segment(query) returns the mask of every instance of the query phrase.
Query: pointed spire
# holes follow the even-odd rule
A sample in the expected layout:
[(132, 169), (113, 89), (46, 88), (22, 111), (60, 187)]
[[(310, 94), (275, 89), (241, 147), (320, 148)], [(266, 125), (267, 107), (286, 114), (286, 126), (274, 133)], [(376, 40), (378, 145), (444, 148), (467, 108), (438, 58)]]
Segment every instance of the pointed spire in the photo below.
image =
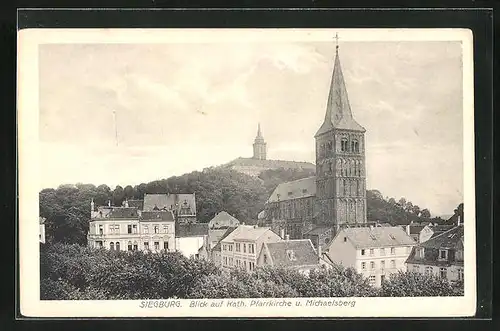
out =
[(258, 128), (257, 137), (262, 137), (261, 129), (260, 122), (258, 124)]
[(263, 143), (264, 141), (263, 135), (262, 134), (260, 122), (258, 124), (258, 129), (257, 134), (255, 140), (255, 142), (259, 142)]
[(340, 62), (338, 39), (338, 33), (335, 38), (336, 40), (336, 50), (333, 73), (330, 86), (325, 119), (323, 124), (316, 134), (317, 136), (334, 128), (361, 131), (365, 132), (365, 129), (354, 120), (349, 102), (347, 90)]

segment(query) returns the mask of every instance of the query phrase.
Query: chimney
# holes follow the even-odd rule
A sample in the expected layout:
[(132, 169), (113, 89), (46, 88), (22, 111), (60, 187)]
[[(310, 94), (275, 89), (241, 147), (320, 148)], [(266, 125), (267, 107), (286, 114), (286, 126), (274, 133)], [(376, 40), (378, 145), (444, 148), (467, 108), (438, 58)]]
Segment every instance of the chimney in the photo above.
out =
[(319, 258), (321, 258), (322, 254), (322, 251), (321, 246), (322, 245), (318, 244), (318, 251), (317, 249)]
[(372, 226), (374, 225), (370, 225), (369, 227), (371, 232), (372, 231), (374, 227)]
[(108, 207), (111, 207), (111, 200), (108, 200)]
[(285, 239), (285, 231), (286, 230), (282, 229), (280, 231), (280, 237), (283, 239)]
[(289, 234), (285, 235), (285, 240), (288, 241), (289, 239), (289, 235), (287, 235)]
[(406, 232), (409, 237), (410, 235), (410, 225), (406, 225)]
[(125, 207), (129, 208), (127, 207), (129, 207), (128, 200), (129, 199), (125, 199)]

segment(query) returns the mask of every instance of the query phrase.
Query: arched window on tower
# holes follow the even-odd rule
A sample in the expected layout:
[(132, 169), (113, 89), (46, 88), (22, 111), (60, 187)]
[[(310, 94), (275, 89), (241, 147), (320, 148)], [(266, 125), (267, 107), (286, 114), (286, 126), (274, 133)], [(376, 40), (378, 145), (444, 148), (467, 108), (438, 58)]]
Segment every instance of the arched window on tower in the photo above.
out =
[(357, 141), (356, 139), (351, 142), (351, 151), (354, 152), (359, 153), (359, 146), (358, 139)]
[(347, 152), (348, 150), (348, 142), (347, 138), (342, 138), (341, 141), (341, 151), (343, 152)]

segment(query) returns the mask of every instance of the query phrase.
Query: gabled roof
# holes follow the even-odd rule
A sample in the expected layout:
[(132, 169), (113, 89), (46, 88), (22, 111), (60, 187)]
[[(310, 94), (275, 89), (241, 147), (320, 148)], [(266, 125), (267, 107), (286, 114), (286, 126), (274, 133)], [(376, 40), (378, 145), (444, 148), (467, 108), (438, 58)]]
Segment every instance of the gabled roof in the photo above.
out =
[(143, 211), (164, 210), (181, 210), (185, 204), (194, 213), (196, 213), (195, 193), (183, 193), (181, 194), (145, 194), (144, 197)]
[(396, 246), (403, 246), (414, 245), (416, 242), (411, 237), (407, 235), (405, 231), (399, 227), (357, 227), (353, 228), (345, 228), (339, 232), (334, 240), (336, 240), (344, 236), (348, 238), (353, 245), (357, 248), (378, 248)]
[(212, 218), (208, 223), (210, 228), (224, 227), (231, 226), (239, 225), (240, 224), (239, 220), (234, 217), (225, 211), (221, 211)]
[(277, 267), (294, 267), (314, 265), (319, 264), (319, 258), (310, 240), (308, 239), (302, 239), (298, 240), (285, 240), (273, 243), (264, 243), (264, 247), (265, 251), (262, 251), (261, 254), (265, 252), (268, 254), (273, 265)]
[(338, 48), (336, 54), (332, 78), (329, 93), (325, 118), (324, 122), (318, 131), (315, 136), (318, 136), (333, 129), (344, 129), (365, 132), (365, 128), (358, 124), (353, 118), (343, 75), (338, 54)]
[(213, 248), (212, 251), (221, 251), (221, 241), (223, 240), (233, 232), (237, 227), (229, 227), (226, 231), (221, 237), (217, 243)]
[(142, 200), (128, 200), (128, 203), (129, 207), (134, 207), (138, 209), (139, 210), (143, 210), (144, 201)]
[(170, 211), (145, 211), (141, 213), (142, 221), (174, 221), (174, 216), (172, 212)]
[(309, 197), (316, 195), (316, 177), (314, 176), (309, 177), (293, 181), (291, 181), (279, 184), (268, 199), (268, 202), (274, 202)]
[(416, 225), (409, 225), (410, 234), (420, 234), (420, 233), (423, 229), (426, 226)]
[(463, 244), (463, 234), (464, 236), (463, 226), (457, 226), (452, 228), (447, 231), (442, 232), (428, 240), (418, 245), (419, 247), (430, 248), (456, 248), (458, 245)]
[(239, 225), (235, 230), (231, 232), (228, 236), (220, 241), (255, 241), (265, 234), (269, 232), (275, 236), (279, 236), (273, 232), (270, 228), (266, 227), (261, 227), (245, 225)]
[(175, 226), (175, 237), (177, 238), (192, 237), (199, 237), (203, 236), (208, 235), (208, 224), (206, 223), (198, 223), (190, 224), (192, 223), (182, 224), (178, 224), (178, 222)]
[(168, 202), (168, 195), (166, 194), (146, 194), (144, 195), (143, 206), (143, 210), (146, 211), (152, 211), (156, 209), (160, 210), (165, 209), (165, 210), (169, 209), (170, 205)]

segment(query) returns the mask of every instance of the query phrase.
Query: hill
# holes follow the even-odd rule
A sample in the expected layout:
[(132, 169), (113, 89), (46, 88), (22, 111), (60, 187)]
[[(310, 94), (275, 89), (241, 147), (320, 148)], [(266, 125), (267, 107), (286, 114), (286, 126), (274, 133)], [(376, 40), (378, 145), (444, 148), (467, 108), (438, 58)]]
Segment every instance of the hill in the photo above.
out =
[[(110, 199), (114, 205), (121, 205), (124, 199), (142, 199), (145, 193), (164, 193), (168, 192), (183, 193), (196, 193), (197, 207), (197, 217), (199, 222), (207, 222), (219, 212), (224, 210), (243, 222), (250, 223), (256, 220), (258, 212), (262, 210), (267, 199), (277, 185), (284, 182), (308, 177), (315, 174), (310, 169), (273, 169), (262, 171), (258, 177), (247, 175), (234, 170), (219, 168), (209, 168), (204, 170), (133, 186), (129, 185), (125, 187), (118, 186), (113, 190), (106, 185), (97, 186), (90, 184), (62, 185), (55, 189), (44, 189), (39, 193), (40, 201), (40, 216), (46, 218), (46, 235), (48, 241), (85, 244), (90, 212), (90, 202), (92, 198), (97, 205), (104, 205)], [(407, 224), (413, 221), (418, 222), (430, 220), (430, 212), (426, 208), (422, 209), (403, 198), (396, 202), (394, 198), (384, 198), (378, 190), (368, 190), (367, 195), (368, 221), (376, 221), (389, 222), (393, 224)]]

